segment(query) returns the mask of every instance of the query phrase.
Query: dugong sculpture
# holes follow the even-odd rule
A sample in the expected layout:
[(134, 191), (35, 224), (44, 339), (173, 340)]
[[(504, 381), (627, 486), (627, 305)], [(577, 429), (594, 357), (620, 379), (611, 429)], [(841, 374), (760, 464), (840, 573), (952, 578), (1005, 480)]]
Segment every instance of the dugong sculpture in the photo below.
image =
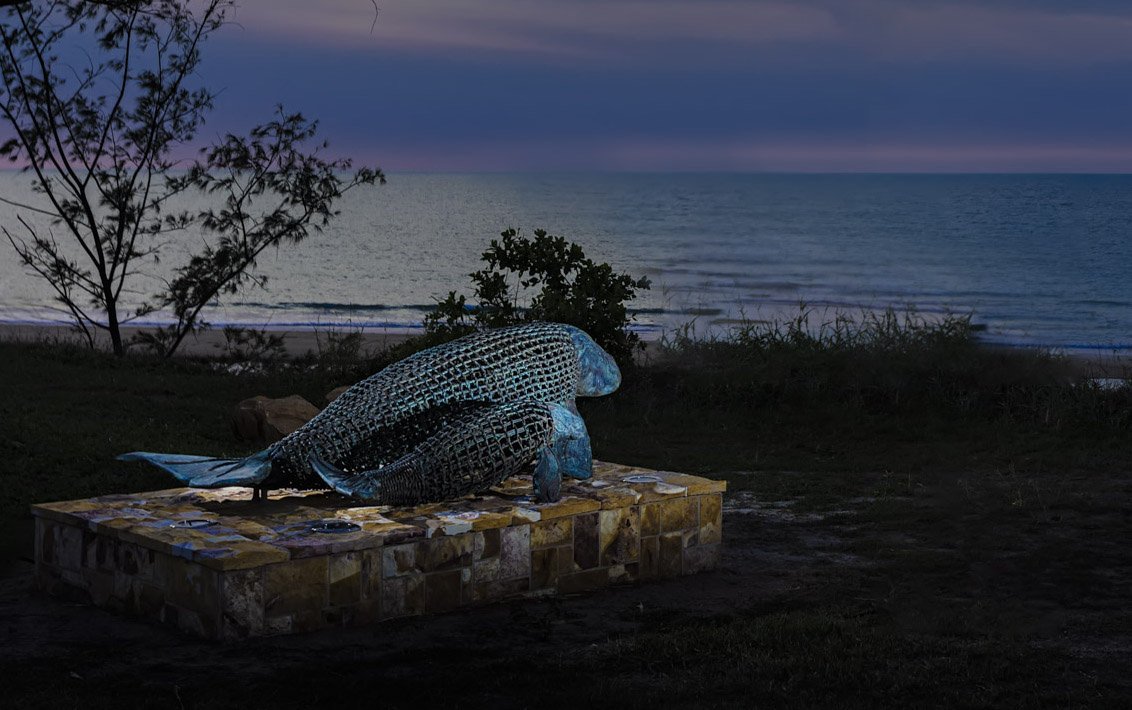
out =
[[(349, 388), (303, 427), (265, 449), (242, 460), (133, 451), (118, 459), (148, 461), (193, 487), (251, 486), (261, 490), (286, 487), (330, 488), (365, 499), (405, 503), (435, 501), (488, 488), (536, 458), (536, 490), (541, 499), (556, 500), (561, 474), (584, 479), (592, 473), (589, 437), (573, 403), (576, 397), (599, 396), (616, 391), (622, 377), (614, 359), (582, 330), (564, 324), (534, 323), (479, 332), (417, 353), (386, 368)], [(459, 458), (458, 450), (475, 458)]]

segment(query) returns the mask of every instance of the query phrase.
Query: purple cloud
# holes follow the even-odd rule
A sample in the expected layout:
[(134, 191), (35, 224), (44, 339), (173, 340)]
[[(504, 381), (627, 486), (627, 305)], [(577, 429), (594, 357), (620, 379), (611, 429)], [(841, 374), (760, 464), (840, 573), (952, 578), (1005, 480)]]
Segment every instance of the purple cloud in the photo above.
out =
[(1112, 2), (1036, 3), (959, 0), (796, 0), (789, 2), (766, 0), (480, 0), (380, 0), (380, 14), (370, 34), (375, 8), (361, 0), (326, 0), (315, 4), (301, 0), (244, 0), (236, 17), (253, 35), (281, 35), (293, 42), (387, 50), (517, 53), (551, 58), (598, 61), (663, 58), (667, 64), (695, 63), (698, 57), (664, 52), (673, 43), (702, 43), (738, 47), (783, 47), (796, 53), (798, 43), (833, 48), (882, 59), (965, 60), (976, 58), (1052, 63), (1105, 62), (1132, 58), (1132, 9)]

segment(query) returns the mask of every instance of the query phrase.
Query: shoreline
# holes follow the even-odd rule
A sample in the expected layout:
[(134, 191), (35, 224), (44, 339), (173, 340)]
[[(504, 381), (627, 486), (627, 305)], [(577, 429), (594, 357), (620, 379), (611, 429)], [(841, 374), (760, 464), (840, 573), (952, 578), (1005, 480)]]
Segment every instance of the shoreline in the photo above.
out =
[[(425, 332), (422, 326), (326, 324), (318, 326), (301, 327), (291, 326), (245, 326), (282, 336), (285, 357), (292, 358), (318, 352), (322, 340), (330, 333), (361, 333), (361, 352), (378, 353), (400, 344)], [(1132, 379), (1132, 351), (1104, 346), (1065, 348), (1052, 348), (1040, 346), (985, 343), (984, 347), (1007, 351), (1046, 350), (1066, 358), (1072, 366), (1073, 373), (1102, 381)], [(10, 322), (0, 321), (0, 342), (53, 343), (85, 345), (84, 337), (65, 324)], [(183, 358), (222, 357), (226, 343), (222, 327), (213, 327), (188, 336), (174, 357)], [(657, 339), (641, 338), (646, 347), (640, 358), (648, 363), (655, 354)], [(151, 329), (144, 326), (123, 326), (122, 333), (127, 340), (137, 333)], [(107, 345), (105, 334), (99, 333), (101, 343)]]
[[(342, 325), (304, 328), (284, 327), (277, 328), (267, 327), (262, 329), (271, 334), (283, 336), (285, 357), (294, 358), (319, 350), (320, 342), (329, 333), (362, 333), (361, 352), (380, 352), (423, 333), (423, 327), (392, 328), (387, 326), (373, 327)], [(0, 342), (55, 343), (85, 345), (86, 341), (81, 333), (76, 333), (71, 326), (64, 325), (0, 322)], [(174, 357), (183, 358), (199, 357), (203, 358), (223, 356), (226, 342), (222, 326), (199, 331), (186, 337)], [(152, 329), (142, 326), (122, 326), (123, 337), (128, 340), (138, 333)], [(105, 333), (100, 332), (97, 338), (101, 344), (109, 346)]]

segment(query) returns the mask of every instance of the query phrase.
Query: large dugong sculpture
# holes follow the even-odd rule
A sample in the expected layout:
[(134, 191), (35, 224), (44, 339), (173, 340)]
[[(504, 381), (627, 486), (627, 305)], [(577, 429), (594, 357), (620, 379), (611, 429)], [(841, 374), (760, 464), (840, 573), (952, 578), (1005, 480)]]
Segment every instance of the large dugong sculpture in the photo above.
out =
[(573, 403), (576, 397), (602, 396), (616, 390), (622, 377), (615, 361), (582, 330), (564, 324), (535, 323), (479, 332), (414, 354), (353, 385), (304, 426), (264, 450), (240, 460), (134, 451), (118, 459), (148, 461), (193, 487), (251, 486), (261, 490), (286, 487), (329, 488), (367, 500), (403, 503), (435, 501), (487, 488), (535, 460), (535, 485), (540, 499), (556, 500), (561, 475), (588, 478), (592, 470), (589, 437)]

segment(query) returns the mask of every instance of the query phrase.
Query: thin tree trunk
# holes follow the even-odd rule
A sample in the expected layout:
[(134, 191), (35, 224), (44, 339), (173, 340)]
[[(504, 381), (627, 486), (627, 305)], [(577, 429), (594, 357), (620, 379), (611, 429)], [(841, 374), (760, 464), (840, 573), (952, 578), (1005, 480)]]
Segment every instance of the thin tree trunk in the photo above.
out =
[(104, 284), (103, 288), (106, 301), (107, 324), (114, 355), (120, 357), (124, 356), (125, 351), (121, 335), (120, 327), (117, 310), (117, 304), (114, 298), (112, 288), (109, 282), (104, 280)]
[(116, 313), (109, 318), (109, 331), (114, 355), (120, 357), (125, 356), (125, 352)]

